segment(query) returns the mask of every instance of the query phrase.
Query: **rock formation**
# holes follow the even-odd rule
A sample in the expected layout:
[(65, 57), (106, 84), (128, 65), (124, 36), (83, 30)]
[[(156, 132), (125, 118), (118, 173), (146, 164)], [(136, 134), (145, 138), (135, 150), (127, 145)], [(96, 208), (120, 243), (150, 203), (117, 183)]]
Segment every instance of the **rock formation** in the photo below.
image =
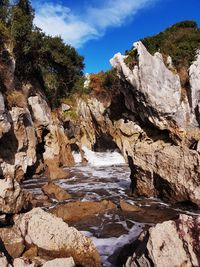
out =
[(142, 233), (135, 242), (131, 245), (132, 255), (126, 262), (125, 267), (136, 267), (155, 266), (160, 267), (167, 266), (165, 267), (190, 266), (199, 266), (200, 262), (200, 253), (199, 255), (200, 247), (199, 237), (200, 235), (200, 218), (193, 218), (186, 215), (180, 215), (178, 219), (174, 221), (167, 221), (157, 225)]
[(111, 59), (111, 63), (116, 70), (121, 81), (118, 97), (123, 97), (124, 101), (124, 108), (125, 112), (121, 114), (121, 118), (113, 119), (111, 115), (113, 106), (112, 99), (109, 105), (92, 98), (86, 102), (88, 103), (80, 102), (78, 108), (79, 115), (84, 123), (81, 123), (82, 142), (89, 147), (93, 147), (98, 136), (104, 134), (111, 136), (126, 159), (131, 169), (131, 181), (133, 192), (141, 196), (154, 197), (159, 197), (172, 202), (183, 202), (188, 201), (200, 206), (200, 156), (197, 150), (200, 137), (198, 109), (199, 97), (198, 93), (200, 81), (199, 76), (199, 66), (200, 56), (198, 55), (196, 60), (191, 66), (189, 71), (190, 77), (190, 90), (187, 96), (183, 96), (179, 75), (168, 69), (165, 65), (161, 54), (157, 53), (153, 56), (148, 52), (141, 42), (134, 43), (137, 53), (135, 67), (131, 70), (125, 62), (126, 57), (118, 53)]

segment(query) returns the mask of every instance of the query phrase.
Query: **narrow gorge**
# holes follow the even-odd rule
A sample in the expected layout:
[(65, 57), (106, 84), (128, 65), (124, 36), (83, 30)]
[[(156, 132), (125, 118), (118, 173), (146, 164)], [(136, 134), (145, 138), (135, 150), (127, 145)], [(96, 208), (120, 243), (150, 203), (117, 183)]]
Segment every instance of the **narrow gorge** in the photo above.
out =
[[(160, 52), (150, 53), (142, 41), (135, 42), (130, 52), (124, 55), (117, 52), (110, 61), (112, 68), (103, 84), (101, 78), (105, 73), (88, 75), (81, 90), (85, 90), (83, 95), (73, 89), (71, 84), (63, 79), (67, 74), (70, 81), (81, 75), (81, 70), (70, 76), (70, 71), (78, 69), (77, 65), (66, 72), (62, 65), (76, 60), (81, 68), (80, 59), (70, 47), (64, 47), (57, 38), (51, 40), (36, 31), (37, 38), (48, 43), (43, 47), (42, 56), (38, 53), (39, 62), (31, 62), (32, 54), (27, 56), (27, 64), (23, 70), (23, 55), (8, 40), (0, 42), (0, 267), (73, 267), (77, 266), (90, 267), (148, 267), (166, 267), (200, 266), (200, 50), (196, 49), (193, 61), (188, 68), (177, 68), (173, 63), (173, 58)], [(61, 50), (70, 49), (67, 53), (55, 60), (57, 54), (50, 54), (51, 48), (57, 47)], [(64, 95), (62, 85), (67, 86), (71, 95)], [(33, 55), (38, 51), (34, 46)], [(24, 79), (22, 76), (31, 69)], [(59, 70), (62, 75), (57, 77)], [(49, 62), (45, 57), (49, 55)], [(48, 72), (53, 69), (53, 73)]]

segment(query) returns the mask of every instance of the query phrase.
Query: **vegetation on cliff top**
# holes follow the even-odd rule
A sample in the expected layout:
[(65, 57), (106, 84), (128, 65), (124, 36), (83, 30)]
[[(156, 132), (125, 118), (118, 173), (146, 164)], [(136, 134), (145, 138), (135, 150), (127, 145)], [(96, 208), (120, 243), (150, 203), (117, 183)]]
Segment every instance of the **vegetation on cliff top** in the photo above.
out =
[[(6, 55), (5, 50), (6, 51), (5, 47), (9, 48), (9, 51), (16, 61), (15, 70), (15, 78), (18, 84), (29, 81), (32, 82), (36, 81), (40, 86), (46, 95), (52, 107), (58, 106), (62, 98), (70, 94), (78, 80), (83, 76), (83, 57), (78, 54), (74, 48), (69, 45), (66, 45), (60, 37), (51, 37), (46, 35), (38, 28), (33, 23), (34, 15), (34, 11), (29, 0), (18, 0), (13, 4), (8, 0), (2, 0), (0, 3), (0, 45), (1, 55)], [(6, 57), (2, 60), (7, 61)]]
[[(150, 53), (153, 54), (158, 51), (162, 53), (164, 59), (169, 55), (171, 56), (174, 65), (178, 71), (183, 67), (188, 68), (191, 64), (195, 57), (197, 49), (200, 49), (200, 29), (195, 21), (190, 20), (186, 21), (183, 21), (175, 24), (163, 31), (156, 35), (149, 37), (147, 37), (141, 40), (142, 42)], [(127, 55), (131, 55), (132, 49), (126, 52)]]

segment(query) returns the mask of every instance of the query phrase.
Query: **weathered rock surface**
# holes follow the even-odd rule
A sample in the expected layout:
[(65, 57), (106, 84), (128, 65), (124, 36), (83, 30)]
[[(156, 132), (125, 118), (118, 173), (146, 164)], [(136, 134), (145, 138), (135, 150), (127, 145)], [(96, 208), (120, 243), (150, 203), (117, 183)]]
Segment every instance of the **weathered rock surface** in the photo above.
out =
[(11, 266), (8, 262), (5, 256), (3, 255), (1, 255), (3, 253), (0, 253), (0, 265), (2, 267), (11, 267)]
[(80, 101), (78, 107), (78, 113), (81, 120), (81, 142), (89, 148), (93, 148), (99, 136), (110, 135), (122, 153), (131, 168), (131, 185), (134, 193), (138, 195), (150, 197), (159, 197), (174, 202), (181, 202), (188, 201), (200, 206), (200, 157), (198, 149), (198, 143), (200, 139), (200, 131), (198, 123), (199, 119), (199, 91), (200, 77), (199, 73), (200, 65), (200, 58), (199, 53), (196, 60), (191, 66), (189, 71), (190, 85), (187, 96), (183, 96), (180, 79), (177, 73), (168, 69), (165, 64), (161, 54), (157, 53), (153, 56), (148, 52), (141, 42), (134, 44), (137, 52), (134, 69), (130, 69), (125, 62), (126, 56), (117, 53), (110, 62), (116, 70), (121, 81), (119, 88), (118, 97), (122, 98), (123, 107), (120, 106), (117, 117), (112, 117), (112, 111), (114, 103), (112, 99), (110, 105), (93, 98), (88, 99), (87, 102)]
[(193, 112), (197, 117), (198, 124), (200, 121), (199, 113), (200, 95), (200, 84), (199, 86), (200, 78), (200, 51), (198, 51), (197, 56), (197, 58), (195, 62), (190, 66), (189, 72), (191, 91), (191, 97), (192, 101), (191, 106), (192, 104), (192, 110)]
[(19, 258), (15, 259), (13, 263), (13, 267), (75, 267), (75, 262), (74, 264), (73, 258), (58, 258), (53, 260), (47, 261), (38, 257), (37, 257), (32, 260), (27, 259), (23, 257), (24, 258)]
[(39, 255), (44, 255), (48, 256), (52, 258), (63, 257), (73, 257), (75, 263), (83, 266), (94, 267), (100, 266), (100, 258), (98, 253), (94, 245), (90, 239), (86, 237), (74, 228), (67, 225), (62, 219), (55, 217), (55, 216), (44, 211), (40, 208), (36, 208), (23, 215), (19, 215), (16, 219), (15, 224), (20, 230), (23, 238), (28, 245), (33, 245), (37, 246)]
[(7, 251), (12, 258), (17, 258), (21, 256), (25, 248), (24, 241), (25, 240), (21, 237), (21, 233), (17, 227), (13, 227), (11, 228), (1, 228), (0, 231), (0, 238), (2, 241)]
[(68, 199), (72, 196), (59, 186), (51, 182), (50, 182), (46, 184), (42, 187), (43, 192), (50, 197), (54, 197), (55, 198), (59, 201), (63, 201)]
[(116, 209), (116, 205), (110, 201), (104, 200), (100, 202), (79, 202), (81, 201), (76, 202), (72, 202), (64, 204), (58, 206), (53, 209), (53, 214), (67, 222), (74, 221), (78, 221), (85, 218), (91, 217), (97, 214), (104, 212), (108, 210)]
[(195, 128), (197, 127), (197, 122), (194, 115), (191, 111), (189, 102), (189, 98), (182, 101), (180, 78), (166, 67), (161, 54), (157, 53), (153, 56), (149, 53), (141, 42), (138, 42), (133, 45), (137, 51), (138, 63), (131, 71), (123, 60), (127, 57), (123, 56), (119, 53), (114, 56), (110, 61), (113, 67), (119, 71), (119, 75), (125, 79), (131, 85), (130, 91), (121, 90), (124, 94), (126, 102), (126, 106), (133, 112), (138, 112), (138, 114), (143, 121), (148, 121), (160, 129), (163, 130), (167, 129), (173, 134), (180, 136), (182, 136), (182, 131), (187, 133), (188, 129)]
[(167, 221), (161, 224), (157, 224), (155, 227), (151, 227), (148, 231), (142, 233), (136, 241), (132, 244), (133, 252), (132, 257), (129, 257), (125, 265), (127, 267), (140, 267), (149, 266), (164, 267), (162, 266), (171, 267), (177, 267), (188, 266), (186, 267), (199, 266), (200, 264), (200, 218), (193, 218), (186, 215), (180, 215), (178, 219), (174, 221)]

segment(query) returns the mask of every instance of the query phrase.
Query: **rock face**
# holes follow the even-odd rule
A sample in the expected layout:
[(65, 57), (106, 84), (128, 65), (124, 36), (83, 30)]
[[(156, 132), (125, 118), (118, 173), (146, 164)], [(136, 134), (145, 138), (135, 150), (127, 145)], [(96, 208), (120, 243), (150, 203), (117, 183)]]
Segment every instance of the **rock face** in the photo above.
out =
[(31, 171), (31, 175), (37, 172), (41, 172), (45, 170), (50, 179), (66, 178), (67, 174), (63, 169), (62, 166), (67, 166), (73, 164), (73, 158), (71, 152), (69, 140), (65, 134), (64, 129), (62, 125), (57, 118), (52, 117), (50, 108), (49, 108), (45, 99), (38, 95), (29, 97), (28, 100), (28, 108), (12, 107), (12, 110), (7, 110), (5, 106), (3, 94), (0, 92), (0, 176), (1, 180), (0, 181), (0, 211), (4, 213), (18, 213), (24, 206), (25, 202), (29, 202), (25, 192), (20, 187), (20, 183), (24, 176), (29, 175), (29, 171)]
[(107, 135), (111, 137), (118, 147), (128, 163), (131, 169), (131, 184), (133, 193), (141, 196), (154, 197), (158, 197), (173, 202), (183, 202), (188, 201), (200, 206), (200, 157), (198, 149), (198, 143), (200, 139), (199, 118), (198, 108), (199, 106), (199, 91), (200, 77), (199, 73), (200, 63), (200, 58), (199, 53), (196, 60), (191, 66), (189, 71), (190, 87), (186, 95), (183, 94), (183, 89), (180, 80), (179, 75), (168, 69), (165, 65), (161, 54), (157, 53), (153, 56), (149, 53), (141, 42), (134, 43), (137, 54), (134, 68), (130, 69), (126, 63), (126, 57), (118, 53), (111, 60), (111, 64), (117, 71), (121, 84), (118, 89), (118, 101), (120, 97), (123, 105), (118, 112), (118, 116), (112, 117), (113, 108), (117, 109), (118, 103), (111, 99), (111, 104), (100, 102), (96, 99), (91, 98), (86, 102), (80, 101), (78, 107), (79, 116), (81, 119), (81, 129), (82, 143), (90, 148), (94, 146), (99, 136)]
[(63, 220), (43, 211), (41, 208), (36, 208), (31, 211), (23, 215), (19, 215), (16, 219), (15, 224), (20, 230), (23, 238), (29, 246), (33, 245), (37, 246), (39, 254), (49, 256), (54, 258), (59, 257), (67, 257), (72, 256), (74, 260), (77, 265), (96, 267), (100, 266), (100, 258), (98, 253), (94, 245), (90, 239), (86, 237), (74, 228), (67, 225)]
[(133, 249), (133, 253), (132, 257), (129, 257), (125, 265), (126, 267), (151, 266), (161, 267), (165, 266), (168, 267), (195, 266), (199, 266), (200, 262), (200, 253), (199, 255), (200, 247), (200, 218), (193, 218), (186, 215), (182, 215), (175, 221), (167, 221), (161, 224), (157, 224), (155, 227), (151, 227), (148, 231), (142, 233), (136, 241), (132, 245)]
[[(117, 69), (119, 72), (131, 86), (132, 94), (131, 92), (124, 92), (126, 101), (126, 104), (131, 111), (135, 112), (139, 112), (140, 117), (144, 122), (148, 121), (161, 130), (168, 130), (176, 135), (182, 135), (181, 131), (187, 132), (188, 128), (194, 128), (198, 125), (193, 111), (191, 112), (189, 100), (181, 101), (182, 98), (181, 85), (179, 76), (168, 69), (165, 65), (161, 54), (157, 53), (153, 56), (149, 53), (141, 42), (138, 42), (133, 45), (137, 51), (138, 63), (131, 71), (123, 60), (127, 57), (117, 53), (110, 61), (113, 67)], [(127, 93), (133, 96), (129, 99)]]

